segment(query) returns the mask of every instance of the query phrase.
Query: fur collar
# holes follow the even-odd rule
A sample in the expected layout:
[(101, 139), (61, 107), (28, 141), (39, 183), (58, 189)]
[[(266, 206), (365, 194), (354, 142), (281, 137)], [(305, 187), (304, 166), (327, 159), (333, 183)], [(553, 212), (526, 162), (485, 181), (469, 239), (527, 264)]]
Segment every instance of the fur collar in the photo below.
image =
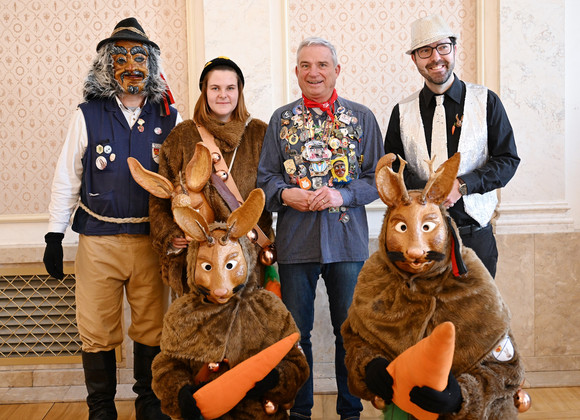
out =
[(215, 138), (216, 144), (223, 153), (231, 152), (239, 146), (247, 123), (239, 121), (222, 122), (218, 120), (211, 118), (205, 126), (205, 127)]
[(183, 360), (189, 360), (202, 363), (219, 362), (226, 358), (232, 367), (266, 347), (297, 330), (292, 317), (280, 299), (270, 292), (263, 289), (250, 291), (245, 291), (234, 297), (224, 305), (218, 305), (205, 301), (203, 297), (193, 294), (184, 295), (173, 302), (165, 316), (161, 344), (162, 351), (168, 355)]

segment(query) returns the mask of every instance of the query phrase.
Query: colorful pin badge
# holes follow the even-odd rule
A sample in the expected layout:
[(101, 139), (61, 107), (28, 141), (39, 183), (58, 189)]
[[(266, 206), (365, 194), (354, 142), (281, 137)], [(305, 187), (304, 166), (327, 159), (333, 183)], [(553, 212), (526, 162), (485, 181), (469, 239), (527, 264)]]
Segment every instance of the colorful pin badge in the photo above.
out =
[(311, 184), (310, 180), (306, 177), (304, 177), (299, 180), (299, 187), (305, 190), (309, 190), (311, 188)]
[(99, 170), (104, 170), (107, 166), (107, 161), (105, 157), (103, 156), (98, 156), (95, 162), (96, 166)]
[(290, 175), (294, 174), (296, 171), (296, 167), (295, 163), (293, 159), (289, 159), (284, 162), (284, 166), (287, 174), (288, 173)]
[(458, 116), (458, 114), (456, 114), (455, 118), (456, 120), (452, 127), (452, 135), (454, 134), (456, 127), (458, 128), (462, 126), (463, 116), (464, 118), (463, 114), (460, 119)]

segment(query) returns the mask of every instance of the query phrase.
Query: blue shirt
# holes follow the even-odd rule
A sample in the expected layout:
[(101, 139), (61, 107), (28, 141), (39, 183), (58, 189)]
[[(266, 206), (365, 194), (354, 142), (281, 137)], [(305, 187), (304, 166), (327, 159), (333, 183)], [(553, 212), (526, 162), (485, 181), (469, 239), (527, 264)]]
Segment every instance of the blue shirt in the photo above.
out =
[[(322, 134), (329, 128), (326, 112), (319, 115), (312, 110), (306, 110), (301, 99), (280, 108), (272, 115), (264, 140), (258, 171), (257, 184), (266, 193), (266, 210), (278, 213), (276, 228), (276, 246), (279, 263), (285, 264), (318, 262), (324, 264), (338, 262), (365, 261), (368, 257), (368, 229), (365, 205), (377, 199), (378, 195), (374, 180), (374, 173), (377, 162), (383, 154), (382, 136), (374, 114), (365, 106), (339, 97), (335, 103), (335, 121), (332, 125), (330, 136)], [(304, 188), (312, 189), (327, 185), (340, 190), (344, 203), (340, 208), (311, 212), (302, 212), (283, 205), (281, 201), (281, 191), (286, 188), (298, 188), (306, 177)], [(332, 175), (330, 168), (334, 159), (346, 156), (348, 163), (348, 181), (340, 180)]]

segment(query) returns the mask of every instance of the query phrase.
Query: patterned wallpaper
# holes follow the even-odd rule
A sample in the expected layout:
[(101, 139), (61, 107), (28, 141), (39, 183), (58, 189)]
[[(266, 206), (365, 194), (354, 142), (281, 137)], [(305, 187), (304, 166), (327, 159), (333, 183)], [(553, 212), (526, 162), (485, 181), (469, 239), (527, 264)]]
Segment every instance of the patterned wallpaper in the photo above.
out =
[(448, 23), (453, 31), (459, 33), (458, 54), (455, 70), (459, 77), (470, 82), (476, 82), (476, 0), (459, 1), (455, 0), (329, 0), (322, 2), (318, 0), (289, 0), (289, 51), (288, 62), (292, 69), (290, 92), (292, 99), (299, 97), (300, 93), (294, 72), (297, 47), (301, 40), (309, 36), (321, 36), (335, 45), (341, 66), (341, 73), (337, 81), (337, 90), (340, 95), (366, 105), (374, 112), (384, 135), (392, 108), (398, 101), (423, 86), (422, 79), (411, 59), (405, 52), (410, 46), (410, 25), (416, 19), (431, 14), (439, 13)]
[[(80, 101), (83, 81), (94, 55), (97, 42), (109, 35), (117, 22), (125, 17), (136, 16), (147, 33), (161, 48), (164, 67), (182, 117), (188, 118), (192, 109), (187, 96), (187, 36), (186, 0), (46, 0), (3, 0), (0, 12), (0, 215), (32, 215), (46, 212), (50, 199), (50, 187), (55, 166), (72, 112)], [(459, 52), (456, 69), (459, 76), (468, 81), (476, 81), (475, 0), (325, 0), (288, 0), (288, 54), (291, 100), (299, 96), (294, 70), (296, 47), (302, 38), (313, 35), (322, 36), (336, 45), (342, 70), (337, 87), (341, 95), (365, 104), (375, 112), (382, 130), (386, 130), (391, 109), (395, 103), (422, 85), (422, 80), (408, 56), (403, 53), (410, 45), (410, 22), (429, 13), (440, 13), (460, 35)], [(212, 2), (207, 1), (203, 7), (212, 7)]]
[(164, 68), (181, 115), (189, 115), (187, 92), (186, 17), (185, 0), (115, 0), (111, 1), (49, 0), (45, 1), (3, 0), (0, 12), (0, 214), (34, 214), (46, 212), (50, 199), (50, 187), (56, 163), (72, 113), (82, 98), (82, 85), (93, 58), (97, 42), (109, 36), (117, 22), (126, 17), (135, 16), (151, 39), (160, 46)]

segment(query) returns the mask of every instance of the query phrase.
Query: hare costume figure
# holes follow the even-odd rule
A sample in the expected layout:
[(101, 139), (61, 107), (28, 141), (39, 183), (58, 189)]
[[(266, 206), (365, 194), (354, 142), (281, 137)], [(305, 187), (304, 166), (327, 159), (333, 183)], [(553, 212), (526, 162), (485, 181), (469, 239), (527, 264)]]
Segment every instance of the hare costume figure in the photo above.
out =
[(447, 386), (444, 391), (425, 387), (414, 387), (410, 394), (411, 402), (443, 419), (517, 419), (514, 397), (523, 380), (524, 370), (510, 327), (510, 314), (491, 276), (472, 250), (462, 246), (456, 227), (441, 204), (447, 195), (456, 176), (460, 155), (453, 156), (434, 173), (430, 162), (432, 176), (423, 191), (407, 191), (402, 176), (404, 160), (398, 175), (390, 168), (396, 156), (389, 154), (382, 158), (376, 168), (376, 181), (380, 197), (388, 206), (379, 239), (379, 249), (366, 262), (360, 273), (348, 317), (342, 327), (351, 393), (372, 402), (378, 396), (389, 404), (393, 397), (393, 379), (386, 368), (397, 356), (429, 335), (440, 324), (450, 320), (456, 327), (455, 349)]
[[(174, 419), (199, 419), (200, 412), (193, 394), (204, 385), (275, 343), (298, 331), (293, 318), (280, 299), (273, 293), (261, 288), (255, 265), (257, 261), (257, 249), (246, 236), (256, 224), (262, 214), (265, 198), (263, 191), (259, 189), (252, 191), (245, 202), (228, 217), (227, 222), (208, 223), (204, 215), (208, 208), (206, 200), (201, 199), (199, 184), (211, 168), (211, 157), (205, 146), (198, 144), (193, 158), (187, 169), (183, 185), (179, 189), (161, 175), (144, 170), (135, 160), (129, 162), (134, 179), (152, 194), (160, 198), (171, 199), (172, 211), (176, 222), (187, 235), (194, 239), (188, 248), (187, 259), (189, 292), (174, 301), (165, 316), (161, 342), (161, 351), (152, 364), (153, 378), (152, 387), (161, 402), (162, 410)], [(228, 412), (219, 419), (254, 420), (264, 418), (275, 420), (288, 418), (287, 410), (293, 403), (296, 393), (309, 376), (309, 368), (304, 354), (298, 345), (294, 345), (276, 367), (261, 380)]]

